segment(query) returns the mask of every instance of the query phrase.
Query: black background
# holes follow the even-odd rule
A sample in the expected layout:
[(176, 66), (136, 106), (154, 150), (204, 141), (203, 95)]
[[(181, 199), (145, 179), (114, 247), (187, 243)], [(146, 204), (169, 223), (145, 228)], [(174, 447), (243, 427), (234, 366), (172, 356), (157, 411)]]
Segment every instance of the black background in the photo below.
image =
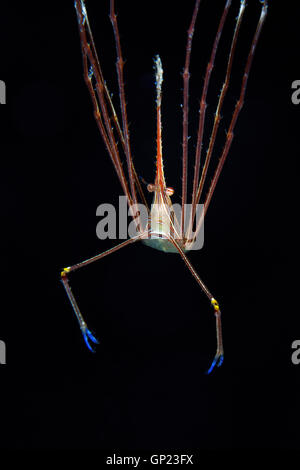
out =
[[(59, 279), (61, 269), (112, 247), (116, 241), (96, 239), (96, 208), (103, 202), (117, 204), (121, 189), (95, 123), (89, 95), (84, 83), (77, 23), (73, 1), (59, 3), (2, 2), (0, 20), (0, 79), (6, 82), (7, 104), (1, 107), (1, 159), (2, 279), (0, 337), (7, 345), (7, 365), (0, 365), (0, 447), (19, 449), (102, 449), (105, 454), (145, 451), (253, 448), (299, 448), (299, 366), (291, 364), (292, 342), (300, 337), (297, 277), (295, 234), (297, 219), (295, 165), (298, 156), (297, 134), (300, 108), (291, 103), (291, 81), (299, 79), (297, 41), (298, 17), (294, 2), (270, 2), (268, 17), (255, 55), (246, 96), (229, 155), (206, 218), (204, 249), (190, 253), (190, 260), (223, 309), (225, 364), (209, 376), (205, 375), (215, 353), (215, 326), (211, 306), (179, 257), (136, 244), (72, 275), (71, 284), (88, 324), (100, 340), (96, 355), (88, 352)], [(155, 92), (152, 57), (159, 52), (164, 66), (163, 105), (163, 149), (167, 184), (175, 188), (174, 202), (180, 202), (182, 121), (182, 78), (187, 30), (195, 2), (129, 2), (116, 1), (125, 65), (125, 81), (132, 147), (137, 173), (150, 183), (155, 179)], [(224, 2), (202, 1), (194, 39), (191, 69), (190, 112), (190, 170), (195, 146), (198, 106), (206, 65)], [(239, 93), (243, 66), (260, 11), (260, 2), (251, 0), (246, 10), (238, 48), (214, 154), (214, 164), (221, 153), (231, 114)], [(109, 19), (109, 2), (88, 1), (87, 8), (104, 74), (118, 109), (114, 40)], [(234, 1), (217, 57), (208, 95), (207, 122), (204, 144), (206, 150), (218, 94), (223, 81), (230, 38), (240, 2)]]

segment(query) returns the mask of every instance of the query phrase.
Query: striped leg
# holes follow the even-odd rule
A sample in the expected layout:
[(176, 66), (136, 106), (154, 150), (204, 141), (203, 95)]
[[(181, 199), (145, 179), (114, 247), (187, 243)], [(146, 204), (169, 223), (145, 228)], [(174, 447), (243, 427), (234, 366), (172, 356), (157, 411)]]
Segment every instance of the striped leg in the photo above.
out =
[(70, 286), (68, 277), (70, 273), (85, 266), (101, 259), (130, 244), (140, 240), (146, 235), (144, 233), (132, 238), (131, 238), (108, 250), (102, 253), (70, 267), (65, 267), (61, 273), (61, 280), (65, 289), (77, 319), (87, 347), (93, 352), (94, 350), (90, 342), (97, 344), (98, 340), (94, 336), (88, 328), (79, 308), (76, 300), (73, 294)]
[(170, 241), (178, 251), (186, 265), (207, 297), (208, 297), (214, 310), (216, 321), (216, 331), (217, 347), (215, 356), (210, 367), (207, 372), (207, 374), (211, 373), (216, 364), (219, 368), (222, 365), (224, 357), (222, 334), (221, 315), (221, 311), (218, 303), (216, 299), (212, 295), (199, 276), (195, 270), (182, 249), (175, 239), (169, 237)]

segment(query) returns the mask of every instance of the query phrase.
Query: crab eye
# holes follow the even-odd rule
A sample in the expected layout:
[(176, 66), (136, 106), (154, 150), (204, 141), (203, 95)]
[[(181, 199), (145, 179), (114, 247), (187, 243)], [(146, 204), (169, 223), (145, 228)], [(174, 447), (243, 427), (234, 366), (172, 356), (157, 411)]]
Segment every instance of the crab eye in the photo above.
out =
[(154, 192), (155, 190), (155, 185), (153, 184), (148, 184), (147, 187), (148, 192)]
[(172, 196), (174, 193), (174, 189), (170, 187), (166, 188), (166, 191), (165, 191), (168, 196)]

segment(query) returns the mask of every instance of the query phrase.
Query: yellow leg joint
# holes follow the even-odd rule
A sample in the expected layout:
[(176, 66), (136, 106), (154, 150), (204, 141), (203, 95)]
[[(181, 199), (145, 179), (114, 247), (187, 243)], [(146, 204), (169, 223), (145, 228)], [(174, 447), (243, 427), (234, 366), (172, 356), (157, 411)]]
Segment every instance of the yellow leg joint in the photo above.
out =
[(68, 273), (70, 272), (70, 268), (68, 267), (67, 267), (62, 270), (64, 271), (61, 271), (61, 277), (63, 277)]
[(221, 309), (220, 308), (218, 302), (213, 298), (211, 299), (211, 303), (216, 313), (217, 312)]

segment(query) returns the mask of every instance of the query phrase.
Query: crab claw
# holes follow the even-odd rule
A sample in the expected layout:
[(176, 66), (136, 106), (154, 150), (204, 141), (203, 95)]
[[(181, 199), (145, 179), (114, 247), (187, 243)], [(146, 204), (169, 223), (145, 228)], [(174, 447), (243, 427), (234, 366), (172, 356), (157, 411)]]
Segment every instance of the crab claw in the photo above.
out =
[(88, 326), (83, 326), (81, 329), (85, 342), (89, 350), (94, 353), (95, 351), (95, 350), (90, 343), (90, 341), (95, 344), (99, 344), (99, 342), (97, 339), (91, 332), (87, 327)]
[(220, 367), (222, 364), (224, 359), (224, 355), (221, 353), (217, 353), (210, 367), (206, 373), (207, 375), (211, 373), (215, 366)]

